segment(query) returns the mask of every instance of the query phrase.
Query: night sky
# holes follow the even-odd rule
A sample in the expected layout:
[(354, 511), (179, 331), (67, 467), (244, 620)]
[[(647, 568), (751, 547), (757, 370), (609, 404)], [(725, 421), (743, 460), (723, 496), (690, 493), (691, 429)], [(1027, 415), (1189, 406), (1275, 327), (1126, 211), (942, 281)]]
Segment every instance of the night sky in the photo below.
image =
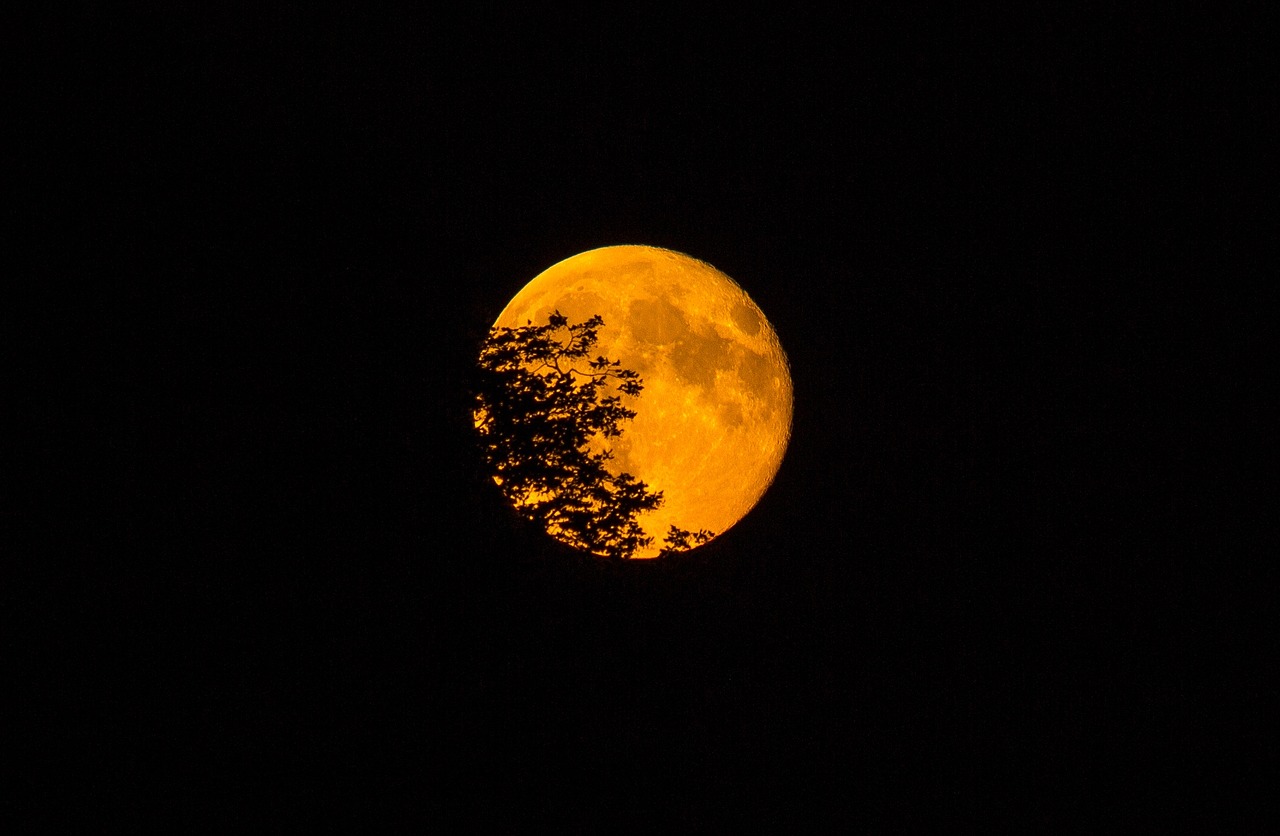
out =
[[(106, 13), (62, 25), (53, 89), (75, 153), (37, 144), (21, 170), (48, 171), (46, 213), (73, 241), (29, 260), (34, 276), (68, 275), (96, 290), (58, 303), (59, 320), (97, 348), (72, 365), (83, 382), (69, 411), (33, 396), (37, 416), (80, 461), (71, 488), (46, 486), (65, 511), (47, 538), (95, 557), (55, 578), (79, 628), (45, 670), (74, 741), (46, 755), (49, 776), (70, 762), (94, 770), (80, 802), (121, 821), (284, 822), (517, 830), (536, 825), (720, 826), (879, 822), (901, 831), (940, 815), (953, 823), (1082, 826), (1186, 815), (1200, 751), (1186, 745), (1208, 697), (1188, 674), (1201, 633), (1187, 546), (1214, 536), (1201, 488), (1218, 472), (1198, 458), (1212, 432), (1195, 400), (1218, 372), (1203, 353), (1213, 308), (1202, 277), (1231, 257), (1226, 222), (1208, 197), (1237, 140), (1223, 120), (1246, 96), (1205, 72), (1242, 32), (1234, 23), (1043, 7), (1010, 17), (981, 12), (742, 16), (509, 11), (496, 4), (463, 20), (420, 10), (333, 15), (305, 10), (125, 22)], [(516, 520), (479, 467), (469, 421), (468, 381), (479, 340), (511, 296), (545, 267), (586, 249), (627, 242), (671, 248), (711, 263), (735, 279), (770, 318), (790, 359), (795, 389), (794, 436), (777, 480), (753, 513), (711, 545), (677, 561), (609, 565), (573, 554)]]

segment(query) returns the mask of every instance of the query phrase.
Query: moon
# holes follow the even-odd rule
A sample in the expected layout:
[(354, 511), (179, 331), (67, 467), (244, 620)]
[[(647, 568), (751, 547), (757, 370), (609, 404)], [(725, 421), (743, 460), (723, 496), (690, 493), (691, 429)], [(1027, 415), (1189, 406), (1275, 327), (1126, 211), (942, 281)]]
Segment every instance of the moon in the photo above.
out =
[(555, 263), (522, 288), (499, 315), (495, 328), (542, 324), (557, 310), (574, 324), (598, 314), (605, 320), (593, 354), (601, 354), (640, 374), (645, 389), (625, 404), (637, 414), (608, 445), (613, 453), (610, 470), (629, 473), (664, 494), (662, 506), (637, 518), (654, 545), (635, 554), (639, 558), (654, 558), (671, 524), (692, 532), (703, 528), (720, 536), (742, 519), (764, 495), (780, 467), (790, 438), (793, 410), (793, 390), (787, 358), (767, 317), (740, 286), (713, 266), (676, 251), (639, 244), (596, 248)]

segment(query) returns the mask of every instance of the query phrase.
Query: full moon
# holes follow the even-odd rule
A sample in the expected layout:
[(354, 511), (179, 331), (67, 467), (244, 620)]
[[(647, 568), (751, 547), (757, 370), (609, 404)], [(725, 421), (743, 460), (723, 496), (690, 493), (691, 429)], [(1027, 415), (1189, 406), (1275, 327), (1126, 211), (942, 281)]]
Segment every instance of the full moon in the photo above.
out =
[(507, 305), (493, 325), (508, 328), (543, 323), (557, 310), (575, 324), (598, 314), (605, 321), (592, 354), (601, 354), (640, 374), (644, 388), (640, 395), (626, 401), (637, 417), (624, 423), (622, 436), (609, 439), (613, 473), (627, 472), (663, 493), (663, 505), (637, 518), (654, 545), (635, 553), (639, 558), (655, 558), (670, 525), (722, 534), (744, 517), (762, 497), (778, 471), (790, 437), (794, 394), (787, 360), (774, 329), (746, 292), (727, 276), (705, 262), (674, 251), (649, 246), (629, 245), (598, 248), (562, 260), (535, 277)]

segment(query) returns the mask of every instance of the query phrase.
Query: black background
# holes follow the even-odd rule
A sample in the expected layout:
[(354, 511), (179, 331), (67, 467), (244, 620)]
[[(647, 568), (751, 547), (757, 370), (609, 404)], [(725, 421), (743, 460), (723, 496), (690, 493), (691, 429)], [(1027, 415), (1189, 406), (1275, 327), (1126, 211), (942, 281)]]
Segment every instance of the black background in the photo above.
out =
[[(25, 395), (49, 444), (29, 450), (44, 474), (31, 494), (58, 515), (36, 540), (76, 559), (40, 578), (58, 625), (21, 629), (55, 637), (56, 651), (32, 654), (42, 687), (28, 725), (68, 740), (30, 755), (54, 787), (82, 767), (93, 775), (68, 795), (32, 795), (31, 822), (89, 809), (119, 820), (523, 828), (539, 823), (797, 824), (881, 819), (898, 830), (929, 820), (1067, 826), (1187, 817), (1205, 788), (1203, 716), (1212, 695), (1190, 671), (1208, 653), (1190, 558), (1244, 511), (1204, 497), (1228, 466), (1211, 454), (1218, 424), (1207, 388), (1226, 368), (1205, 351), (1226, 315), (1209, 277), (1240, 269), (1243, 228), (1227, 223), (1221, 178), (1251, 133), (1254, 93), (1231, 75), (1256, 53), (1244, 22), (1036, 5), (1018, 13), (856, 10), (829, 16), (509, 10), (497, 5), (467, 14), (299, 9), (131, 20), (102, 11), (40, 30), (52, 69), (18, 74), (31, 96), (9, 130), (30, 141), (14, 166), (42, 198), (9, 215), (19, 236), (55, 230), (22, 267), (54, 300), (43, 310), (70, 336), (46, 347), (74, 385)], [(777, 480), (753, 514), (710, 546), (675, 562), (602, 565), (567, 552), (514, 520), (477, 467), (468, 420), (467, 379), (478, 342), (508, 299), (541, 269), (583, 250), (621, 242), (671, 247), (709, 262), (739, 281), (771, 319), (791, 360), (796, 396), (792, 444)]]

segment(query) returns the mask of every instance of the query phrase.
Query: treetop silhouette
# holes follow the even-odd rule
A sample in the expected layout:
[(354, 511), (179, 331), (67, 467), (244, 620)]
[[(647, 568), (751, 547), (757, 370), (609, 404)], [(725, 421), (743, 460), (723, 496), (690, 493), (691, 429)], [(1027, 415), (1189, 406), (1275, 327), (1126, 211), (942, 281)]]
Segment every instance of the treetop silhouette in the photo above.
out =
[[(638, 373), (601, 355), (588, 359), (604, 323), (599, 314), (574, 325), (556, 310), (544, 325), (492, 328), (480, 349), (474, 416), (484, 459), (501, 491), (518, 513), (569, 545), (602, 556), (624, 559), (653, 544), (636, 517), (661, 505), (663, 495), (628, 473), (612, 473), (606, 465), (613, 457), (605, 442), (622, 434), (621, 424), (637, 415), (622, 399), (639, 397), (644, 385)], [(672, 525), (661, 553), (664, 557), (709, 541), (714, 535), (707, 531), (689, 532)]]

